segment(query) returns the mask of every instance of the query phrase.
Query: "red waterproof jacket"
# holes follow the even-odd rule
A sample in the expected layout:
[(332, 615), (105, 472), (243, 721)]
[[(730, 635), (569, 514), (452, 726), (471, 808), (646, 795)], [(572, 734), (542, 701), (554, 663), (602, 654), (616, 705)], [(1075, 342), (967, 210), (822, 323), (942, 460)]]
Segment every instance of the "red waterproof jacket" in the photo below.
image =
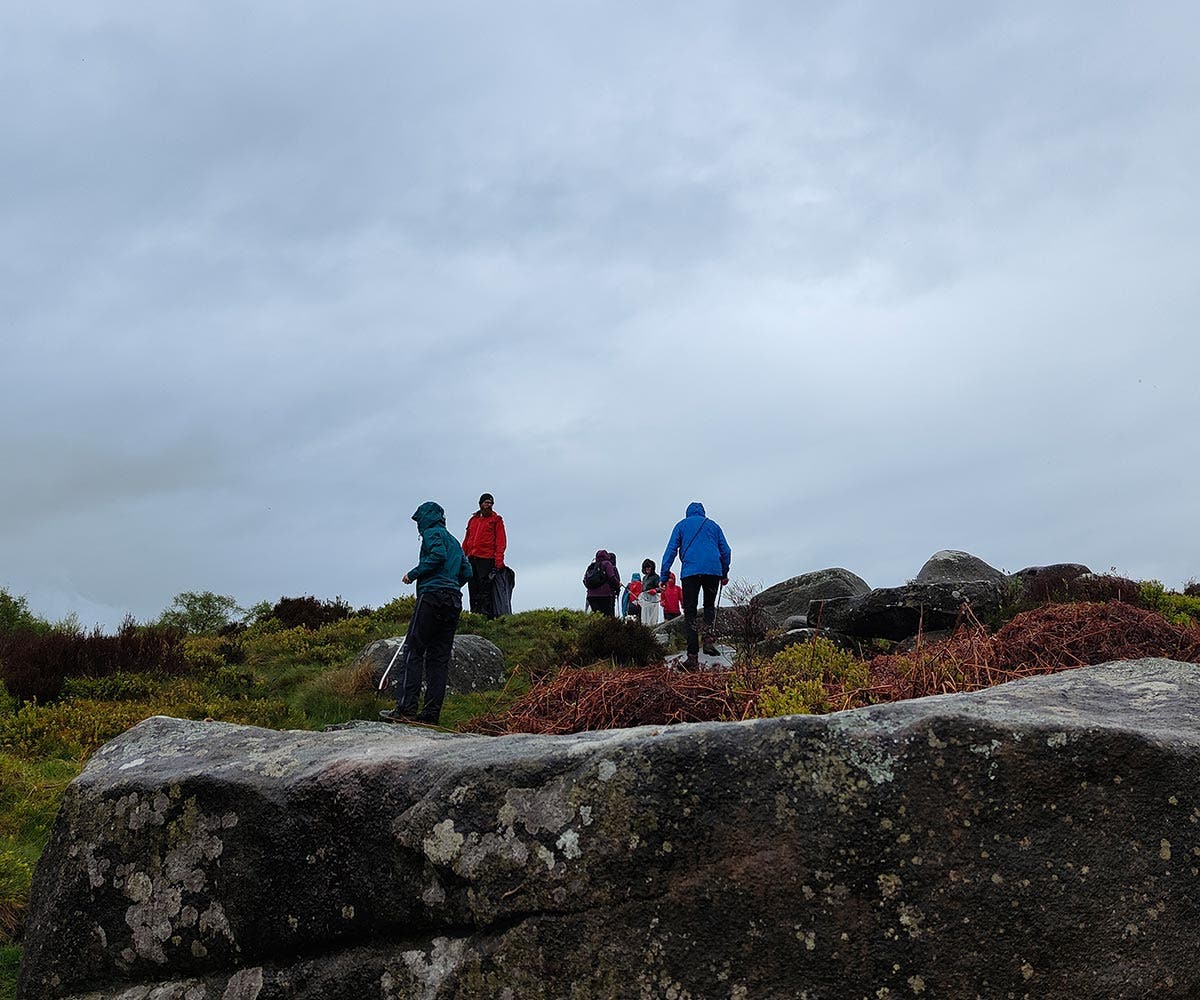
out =
[(660, 589), (660, 597), (663, 613), (679, 614), (681, 611), (682, 589), (676, 582), (675, 574), (673, 572), (668, 574), (668, 582), (662, 585)]
[(465, 554), (469, 557), (493, 559), (497, 568), (503, 568), (506, 545), (506, 536), (503, 518), (494, 512), (486, 516), (476, 512), (469, 518), (462, 547)]

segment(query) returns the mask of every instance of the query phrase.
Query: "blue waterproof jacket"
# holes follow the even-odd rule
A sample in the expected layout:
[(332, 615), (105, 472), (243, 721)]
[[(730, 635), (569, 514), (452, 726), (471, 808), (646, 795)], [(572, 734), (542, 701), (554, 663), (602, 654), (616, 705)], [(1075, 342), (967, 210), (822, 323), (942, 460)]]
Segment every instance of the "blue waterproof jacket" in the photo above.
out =
[(422, 536), (419, 563), (407, 573), (408, 577), (416, 581), (416, 591), (418, 595), (427, 590), (436, 589), (460, 589), (472, 575), (472, 571), (459, 543), (447, 530), (443, 507), (432, 501), (426, 501), (420, 505), (412, 516)]
[(727, 577), (731, 559), (731, 551), (720, 525), (706, 517), (703, 505), (694, 501), (686, 508), (686, 517), (674, 527), (661, 562), (660, 577), (666, 579), (677, 553), (681, 559), (680, 579), (703, 574)]

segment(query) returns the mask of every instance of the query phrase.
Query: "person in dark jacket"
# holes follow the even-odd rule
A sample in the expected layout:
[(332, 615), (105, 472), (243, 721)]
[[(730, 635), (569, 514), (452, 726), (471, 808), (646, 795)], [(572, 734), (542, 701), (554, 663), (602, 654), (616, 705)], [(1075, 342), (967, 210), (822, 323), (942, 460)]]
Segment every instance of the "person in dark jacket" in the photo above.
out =
[(698, 598), (702, 590), (704, 597), (704, 652), (709, 655), (719, 655), (711, 637), (715, 620), (715, 600), (718, 588), (728, 583), (731, 551), (721, 527), (707, 516), (701, 503), (693, 502), (686, 508), (686, 516), (673, 529), (661, 563), (661, 576), (668, 577), (677, 553), (681, 561), (680, 574), (687, 641), (687, 657), (683, 662), (684, 669), (698, 669), (700, 641), (696, 626)]
[(479, 508), (468, 520), (462, 548), (469, 559), (473, 573), (468, 589), (471, 612), (485, 615), (489, 619), (496, 617), (493, 599), (492, 579), (494, 574), (505, 568), (506, 533), (503, 518), (494, 511), (494, 497), (489, 493), (483, 493), (479, 499)]
[[(622, 585), (614, 564), (614, 557), (608, 551), (601, 549), (596, 552), (594, 562), (602, 570), (603, 582), (593, 581), (590, 585), (586, 578), (588, 575), (586, 571), (584, 584), (587, 588), (587, 603), (590, 610), (615, 617), (616, 596), (620, 591)], [(593, 567), (589, 565), (589, 570)]]
[[(381, 711), (381, 716), (390, 721), (415, 721), (432, 724), (438, 723), (445, 692), (454, 635), (462, 610), (461, 587), (472, 578), (472, 569), (458, 542), (447, 530), (443, 508), (436, 502), (428, 501), (421, 504), (413, 515), (422, 539), (418, 564), (404, 575), (403, 584), (416, 583), (417, 600), (397, 666), (398, 676), (392, 681), (397, 703), (395, 709)], [(423, 677), (425, 684), (424, 706), (418, 712), (418, 703)]]

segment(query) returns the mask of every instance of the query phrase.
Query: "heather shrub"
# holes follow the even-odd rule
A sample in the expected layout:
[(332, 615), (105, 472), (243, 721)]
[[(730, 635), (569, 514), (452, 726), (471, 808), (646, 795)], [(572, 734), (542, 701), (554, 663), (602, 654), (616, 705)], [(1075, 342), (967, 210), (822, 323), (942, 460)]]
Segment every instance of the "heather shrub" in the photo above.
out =
[(572, 661), (581, 664), (608, 659), (621, 666), (645, 666), (663, 659), (663, 649), (651, 630), (637, 621), (592, 614), (583, 628), (576, 645), (576, 654)]
[(18, 700), (50, 701), (59, 695), (66, 677), (103, 677), (122, 671), (180, 674), (187, 670), (182, 638), (176, 630), (159, 626), (140, 626), (128, 617), (115, 635), (106, 635), (98, 627), (89, 634), (58, 630), (42, 631), (23, 628), (0, 634), (0, 679)]
[(354, 610), (338, 596), (332, 601), (321, 600), (311, 595), (291, 598), (283, 597), (271, 608), (270, 616), (278, 621), (283, 629), (304, 628), (314, 630), (351, 616)]

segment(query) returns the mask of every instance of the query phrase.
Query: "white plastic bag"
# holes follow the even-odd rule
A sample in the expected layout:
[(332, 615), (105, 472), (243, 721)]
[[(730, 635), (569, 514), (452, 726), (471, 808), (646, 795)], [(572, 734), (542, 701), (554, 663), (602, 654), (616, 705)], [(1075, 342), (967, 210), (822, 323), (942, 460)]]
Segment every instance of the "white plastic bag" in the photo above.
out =
[(648, 627), (652, 627), (660, 623), (661, 606), (658, 592), (644, 592), (638, 597), (642, 624)]

